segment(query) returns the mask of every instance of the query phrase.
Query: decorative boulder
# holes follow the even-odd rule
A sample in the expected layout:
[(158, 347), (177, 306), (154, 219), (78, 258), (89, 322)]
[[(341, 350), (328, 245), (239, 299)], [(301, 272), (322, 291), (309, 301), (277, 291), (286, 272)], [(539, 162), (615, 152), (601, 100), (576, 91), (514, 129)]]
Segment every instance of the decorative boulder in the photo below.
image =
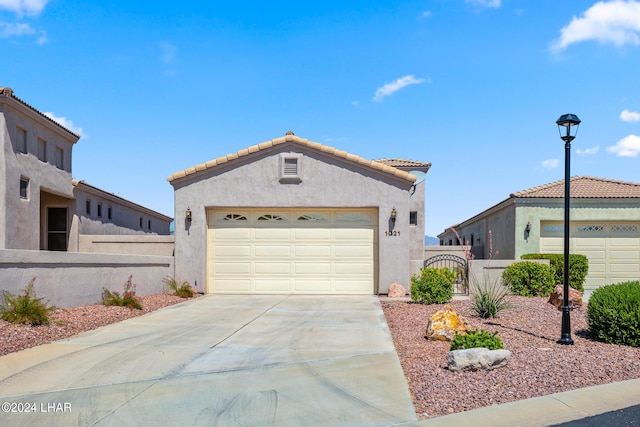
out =
[(470, 349), (465, 349), (450, 351), (447, 356), (447, 368), (452, 371), (456, 372), (467, 371), (490, 370), (498, 368), (506, 365), (511, 355), (510, 351), (502, 349), (494, 350), (489, 350), (486, 348), (472, 348)]
[[(564, 288), (562, 284), (557, 284), (548, 301), (551, 304), (555, 306), (558, 310), (562, 311), (564, 292)], [(581, 306), (582, 306), (582, 297), (581, 293), (577, 290), (570, 287), (569, 290), (569, 305), (572, 310)]]
[(451, 306), (447, 304), (443, 308), (432, 315), (427, 326), (426, 337), (431, 340), (444, 341), (451, 341), (455, 335), (456, 332), (465, 333), (472, 328), (467, 324), (466, 320), (459, 315)]
[(401, 285), (397, 283), (393, 283), (389, 288), (388, 293), (388, 297), (391, 298), (404, 298), (406, 295), (406, 288)]

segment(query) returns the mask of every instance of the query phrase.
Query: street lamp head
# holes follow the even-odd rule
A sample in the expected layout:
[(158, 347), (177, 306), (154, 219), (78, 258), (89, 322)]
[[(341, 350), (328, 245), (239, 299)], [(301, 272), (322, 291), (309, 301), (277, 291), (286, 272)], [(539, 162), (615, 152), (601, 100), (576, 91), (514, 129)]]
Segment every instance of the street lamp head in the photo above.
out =
[[(560, 138), (566, 143), (570, 143), (576, 137), (579, 125), (582, 121), (574, 114), (563, 114), (556, 122), (560, 134)], [(563, 135), (562, 129), (565, 128), (567, 132)]]

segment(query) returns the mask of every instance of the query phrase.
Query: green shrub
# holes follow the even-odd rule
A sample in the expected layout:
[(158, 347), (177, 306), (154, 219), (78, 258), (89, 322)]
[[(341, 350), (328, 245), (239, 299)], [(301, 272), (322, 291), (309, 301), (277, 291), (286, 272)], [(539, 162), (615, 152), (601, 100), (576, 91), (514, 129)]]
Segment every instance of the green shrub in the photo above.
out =
[(631, 281), (617, 284), (607, 285), (597, 289), (591, 294), (588, 304), (588, 332), (594, 339), (613, 344), (621, 344), (640, 348), (640, 281)]
[(51, 312), (55, 310), (55, 306), (48, 306), (48, 304), (42, 301), (42, 298), (37, 298), (33, 288), (35, 280), (35, 277), (30, 281), (21, 295), (16, 296), (7, 291), (2, 291), (2, 297), (0, 301), (0, 313), (2, 319), (15, 324), (27, 324), (32, 326), (49, 324), (49, 316)]
[[(579, 254), (569, 254), (569, 286), (581, 292), (584, 292), (584, 284), (588, 271), (588, 259), (586, 256)], [(550, 266), (554, 274), (554, 280), (555, 284), (559, 284), (564, 283), (564, 254), (527, 254), (521, 256), (521, 259), (548, 259), (550, 262)]]
[(476, 330), (474, 331), (470, 331), (466, 334), (459, 334), (457, 331), (451, 343), (450, 351), (463, 349), (480, 348), (485, 348), (492, 350), (503, 349), (504, 347), (502, 340), (497, 336), (498, 332), (491, 333), (484, 330)]
[(500, 312), (511, 308), (511, 303), (506, 300), (508, 293), (508, 289), (495, 282), (488, 284), (486, 280), (483, 285), (478, 286), (472, 293), (471, 298), (471, 307), (478, 316), (482, 318), (496, 318)]
[(453, 284), (455, 280), (455, 272), (445, 267), (443, 268), (422, 268), (419, 275), (414, 275), (411, 279), (411, 285), (410, 289), (411, 297), (414, 302), (426, 304), (442, 304), (451, 300), (453, 296)]
[(189, 298), (193, 297), (195, 293), (192, 287), (189, 282), (185, 281), (184, 282), (180, 282), (170, 277), (166, 277), (163, 281), (165, 285), (172, 293), (174, 295), (184, 298)]
[(129, 276), (129, 278), (124, 285), (124, 291), (122, 295), (116, 291), (110, 291), (107, 289), (103, 288), (102, 297), (103, 304), (106, 306), (120, 306), (141, 310), (142, 306), (139, 301), (139, 300), (135, 295), (135, 286), (132, 282), (132, 276)]
[(501, 277), (504, 283), (514, 294), (531, 297), (538, 296), (546, 296), (550, 295), (554, 287), (554, 278), (550, 266), (535, 262), (525, 261), (523, 262), (517, 262), (510, 265), (504, 270)]

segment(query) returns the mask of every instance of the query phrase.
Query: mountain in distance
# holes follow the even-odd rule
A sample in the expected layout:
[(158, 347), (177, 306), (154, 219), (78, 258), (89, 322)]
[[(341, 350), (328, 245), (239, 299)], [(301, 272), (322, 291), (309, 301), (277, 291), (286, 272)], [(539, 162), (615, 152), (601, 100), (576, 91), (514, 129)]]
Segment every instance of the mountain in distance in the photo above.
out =
[(425, 236), (424, 239), (424, 245), (427, 246), (439, 246), (439, 239), (435, 237), (427, 236)]

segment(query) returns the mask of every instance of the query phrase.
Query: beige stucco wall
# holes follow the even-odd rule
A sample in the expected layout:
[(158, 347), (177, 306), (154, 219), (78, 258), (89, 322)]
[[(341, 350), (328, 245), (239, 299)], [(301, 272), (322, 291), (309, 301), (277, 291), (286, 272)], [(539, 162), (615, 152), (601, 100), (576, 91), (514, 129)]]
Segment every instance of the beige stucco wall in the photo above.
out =
[(100, 302), (103, 288), (122, 293), (124, 284), (131, 274), (137, 295), (145, 295), (162, 293), (164, 288), (163, 279), (168, 276), (173, 277), (173, 257), (162, 256), (120, 255), (17, 250), (0, 250), (0, 289), (19, 294), (34, 276), (36, 295), (61, 308), (94, 304)]
[(143, 255), (173, 256), (174, 246), (174, 236), (144, 235), (80, 235), (78, 252)]
[[(206, 274), (206, 209), (213, 207), (258, 207), (377, 208), (379, 212), (377, 246), (378, 271), (376, 276), (378, 284), (377, 292), (386, 293), (390, 285), (395, 282), (408, 286), (410, 275), (412, 235), (409, 231), (409, 216), (410, 206), (409, 191), (413, 183), (361, 166), (290, 143), (286, 143), (234, 160), (231, 165), (224, 165), (173, 181), (175, 192), (176, 241), (175, 254), (177, 277), (204, 285)], [(302, 153), (302, 183), (279, 183), (279, 154), (283, 152)], [(389, 217), (393, 207), (397, 212), (397, 220), (394, 230), (401, 234), (391, 237), (385, 235), (391, 226)], [(188, 227), (184, 219), (187, 207), (192, 210), (192, 223)], [(414, 264), (422, 261), (422, 250), (416, 250)], [(421, 248), (424, 236), (418, 236)], [(418, 216), (424, 217), (423, 206)]]

